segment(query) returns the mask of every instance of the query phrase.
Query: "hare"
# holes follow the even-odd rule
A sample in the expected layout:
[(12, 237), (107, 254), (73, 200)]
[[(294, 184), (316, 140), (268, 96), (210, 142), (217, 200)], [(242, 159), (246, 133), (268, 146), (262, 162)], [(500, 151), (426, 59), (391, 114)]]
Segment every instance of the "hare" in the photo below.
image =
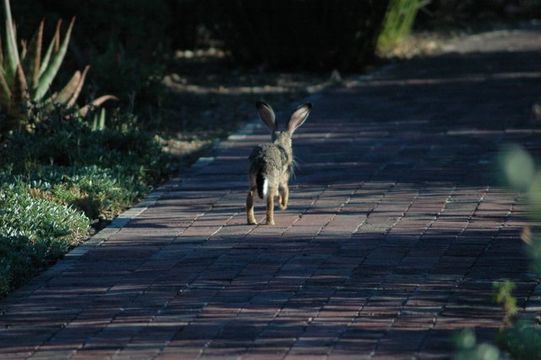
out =
[(288, 182), (294, 166), (292, 148), (292, 136), (296, 129), (304, 123), (313, 107), (309, 102), (298, 107), (292, 114), (288, 122), (286, 129), (279, 131), (274, 111), (269, 105), (259, 100), (256, 105), (260, 118), (270, 130), (272, 135), (272, 143), (258, 145), (254, 148), (249, 157), (249, 182), (250, 186), (246, 201), (246, 212), (248, 224), (257, 224), (254, 212), (254, 197), (256, 192), (261, 199), (266, 199), (266, 225), (274, 225), (274, 201), (276, 197), (279, 201), (279, 205), (282, 210), (287, 209), (289, 194)]

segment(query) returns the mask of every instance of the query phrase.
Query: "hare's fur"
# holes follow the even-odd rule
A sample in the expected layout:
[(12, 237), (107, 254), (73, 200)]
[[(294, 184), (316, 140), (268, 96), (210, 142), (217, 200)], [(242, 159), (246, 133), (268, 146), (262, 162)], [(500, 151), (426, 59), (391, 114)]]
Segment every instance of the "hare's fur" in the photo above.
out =
[(286, 129), (282, 131), (278, 131), (274, 112), (270, 106), (263, 102), (258, 102), (257, 106), (260, 117), (272, 133), (272, 143), (257, 145), (249, 156), (249, 180), (250, 188), (248, 192), (246, 203), (247, 224), (257, 224), (254, 212), (254, 200), (256, 192), (261, 199), (266, 199), (266, 224), (274, 225), (274, 200), (278, 199), (281, 210), (287, 209), (289, 194), (288, 182), (293, 169), (292, 135), (297, 128), (302, 125), (308, 116), (311, 108), (311, 104), (305, 104), (296, 109), (291, 116)]

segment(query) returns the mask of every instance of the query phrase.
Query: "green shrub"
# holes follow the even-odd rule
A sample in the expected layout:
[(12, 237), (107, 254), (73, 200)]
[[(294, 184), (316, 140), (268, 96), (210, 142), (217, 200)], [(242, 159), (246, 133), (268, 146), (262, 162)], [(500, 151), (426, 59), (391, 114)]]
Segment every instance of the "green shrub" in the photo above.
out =
[(378, 48), (382, 50), (388, 49), (396, 45), (401, 40), (411, 32), (416, 15), (420, 8), (427, 4), (427, 1), (423, 0), (391, 0), (384, 19), (383, 28), (378, 39)]
[(387, 7), (388, 1), (374, 0), (359, 1), (347, 0), (334, 1), (318, 0), (283, 0), (273, 1), (251, 0), (240, 0), (232, 2), (214, 1), (220, 13), (218, 18), (219, 30), (233, 56), (240, 62), (251, 64), (265, 63), (275, 67), (309, 69), (338, 69), (343, 70), (358, 69), (365, 65), (373, 55), (377, 39)]

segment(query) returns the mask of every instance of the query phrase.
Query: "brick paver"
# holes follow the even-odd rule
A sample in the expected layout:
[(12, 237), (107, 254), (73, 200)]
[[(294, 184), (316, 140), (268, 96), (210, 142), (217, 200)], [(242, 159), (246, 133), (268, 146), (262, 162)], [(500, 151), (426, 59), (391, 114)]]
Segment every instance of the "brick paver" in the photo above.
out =
[[(463, 42), (464, 53), (414, 60), (388, 67), (359, 82), (328, 91), (314, 100), (314, 113), (296, 137), (294, 146), (300, 166), (293, 183), (289, 210), (276, 213), (276, 227), (245, 225), (246, 158), (252, 146), (268, 138), (262, 129), (245, 136), (233, 136), (216, 150), (215, 160), (169, 182), (141, 208), (136, 208), (28, 285), (1, 302), (0, 327), (0, 358), (148, 359), (321, 359), (448, 358), (453, 351), (450, 336), (455, 329), (474, 326), (482, 339), (490, 339), (501, 324), (502, 313), (491, 301), (492, 281), (507, 278), (515, 281), (521, 307), (537, 284), (528, 274), (527, 261), (519, 236), (526, 209), (517, 195), (497, 185), (497, 151), (504, 142), (517, 142), (538, 150), (540, 133), (530, 119), (530, 105), (540, 96), (541, 54), (540, 33), (524, 31)], [(265, 214), (259, 201), (258, 214), (261, 220)], [(514, 51), (504, 51), (512, 43)]]

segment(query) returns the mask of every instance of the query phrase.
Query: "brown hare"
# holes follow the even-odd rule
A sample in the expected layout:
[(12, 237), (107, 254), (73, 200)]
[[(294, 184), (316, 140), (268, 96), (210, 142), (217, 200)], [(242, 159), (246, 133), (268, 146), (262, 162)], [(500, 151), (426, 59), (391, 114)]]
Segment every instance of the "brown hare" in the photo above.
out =
[(272, 135), (272, 143), (258, 145), (254, 148), (249, 157), (249, 179), (250, 187), (246, 202), (247, 224), (257, 224), (254, 212), (254, 197), (256, 192), (261, 199), (266, 199), (266, 225), (274, 225), (274, 201), (276, 197), (279, 201), (279, 205), (282, 210), (287, 209), (289, 193), (288, 182), (293, 168), (292, 137), (294, 131), (304, 123), (310, 113), (312, 105), (308, 102), (300, 106), (293, 112), (288, 122), (286, 129), (279, 131), (274, 111), (269, 105), (259, 100), (256, 105), (260, 118), (270, 130)]

